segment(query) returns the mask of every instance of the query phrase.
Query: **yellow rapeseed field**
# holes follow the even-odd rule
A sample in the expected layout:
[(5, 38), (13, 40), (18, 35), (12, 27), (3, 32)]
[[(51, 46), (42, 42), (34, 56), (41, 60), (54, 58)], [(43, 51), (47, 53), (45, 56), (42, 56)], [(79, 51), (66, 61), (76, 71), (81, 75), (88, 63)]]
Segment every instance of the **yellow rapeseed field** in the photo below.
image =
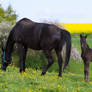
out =
[(59, 25), (64, 26), (65, 30), (66, 29), (71, 33), (92, 33), (92, 23), (63, 23), (65, 24), (61, 24)]

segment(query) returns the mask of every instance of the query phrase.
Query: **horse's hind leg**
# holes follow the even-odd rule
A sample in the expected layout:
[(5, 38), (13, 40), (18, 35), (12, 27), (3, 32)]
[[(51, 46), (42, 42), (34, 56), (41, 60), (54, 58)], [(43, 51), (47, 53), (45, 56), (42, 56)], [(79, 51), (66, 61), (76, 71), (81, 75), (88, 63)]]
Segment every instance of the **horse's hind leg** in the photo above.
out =
[(27, 48), (25, 47), (21, 44), (17, 44), (18, 51), (19, 55), (20, 69), (20, 72), (24, 71), (25, 73), (25, 62), (26, 56)]
[(61, 55), (61, 51), (56, 50), (56, 52), (58, 59), (59, 71), (59, 76), (62, 76), (62, 64), (63, 60)]
[(24, 47), (24, 51), (23, 58), (23, 70), (25, 73), (25, 63), (27, 51), (27, 49), (28, 48)]
[(51, 51), (47, 50), (44, 51), (45, 54), (47, 59), (48, 59), (48, 63), (46, 67), (43, 69), (42, 74), (43, 76), (45, 74), (48, 69), (53, 63), (54, 61), (52, 56)]
[(88, 82), (89, 80), (89, 62), (84, 62), (84, 80)]

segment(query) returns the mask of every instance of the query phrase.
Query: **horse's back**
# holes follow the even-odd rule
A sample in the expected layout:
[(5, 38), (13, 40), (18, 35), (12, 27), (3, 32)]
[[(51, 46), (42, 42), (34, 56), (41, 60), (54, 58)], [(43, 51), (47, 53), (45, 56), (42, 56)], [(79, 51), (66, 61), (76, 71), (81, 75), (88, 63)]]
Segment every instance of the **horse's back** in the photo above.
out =
[(55, 45), (56, 45), (59, 40), (60, 42), (61, 36), (61, 29), (56, 26), (57, 25), (42, 23), (37, 23), (25, 18), (21, 20), (16, 24), (15, 29), (15, 34), (16, 42), (20, 42), (26, 45), (30, 48), (35, 49), (43, 49), (43, 48), (47, 49), (55, 47)]

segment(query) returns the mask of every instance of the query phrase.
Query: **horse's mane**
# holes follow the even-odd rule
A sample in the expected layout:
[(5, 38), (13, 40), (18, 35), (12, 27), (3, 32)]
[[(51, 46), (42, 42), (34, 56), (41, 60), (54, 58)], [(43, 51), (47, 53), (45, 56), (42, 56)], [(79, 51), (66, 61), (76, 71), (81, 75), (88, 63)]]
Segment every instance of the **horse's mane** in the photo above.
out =
[(31, 27), (34, 23), (35, 25), (35, 22), (27, 18), (24, 18), (22, 19), (16, 23), (20, 23), (24, 25), (31, 25)]

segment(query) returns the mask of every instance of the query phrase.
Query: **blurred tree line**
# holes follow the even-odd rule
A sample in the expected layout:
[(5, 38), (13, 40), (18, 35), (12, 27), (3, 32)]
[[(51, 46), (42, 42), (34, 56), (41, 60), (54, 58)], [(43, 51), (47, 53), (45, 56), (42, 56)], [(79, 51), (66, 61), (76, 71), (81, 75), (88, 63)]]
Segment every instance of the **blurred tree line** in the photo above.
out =
[(10, 4), (6, 9), (3, 8), (1, 4), (0, 5), (0, 47), (4, 47), (8, 36), (10, 31), (16, 22), (17, 18), (17, 14), (16, 13), (11, 6)]
[(16, 21), (17, 17), (16, 13), (11, 6), (10, 4), (7, 8), (8, 9), (4, 9), (0, 4), (0, 23), (3, 21), (7, 21), (12, 23), (13, 25)]

